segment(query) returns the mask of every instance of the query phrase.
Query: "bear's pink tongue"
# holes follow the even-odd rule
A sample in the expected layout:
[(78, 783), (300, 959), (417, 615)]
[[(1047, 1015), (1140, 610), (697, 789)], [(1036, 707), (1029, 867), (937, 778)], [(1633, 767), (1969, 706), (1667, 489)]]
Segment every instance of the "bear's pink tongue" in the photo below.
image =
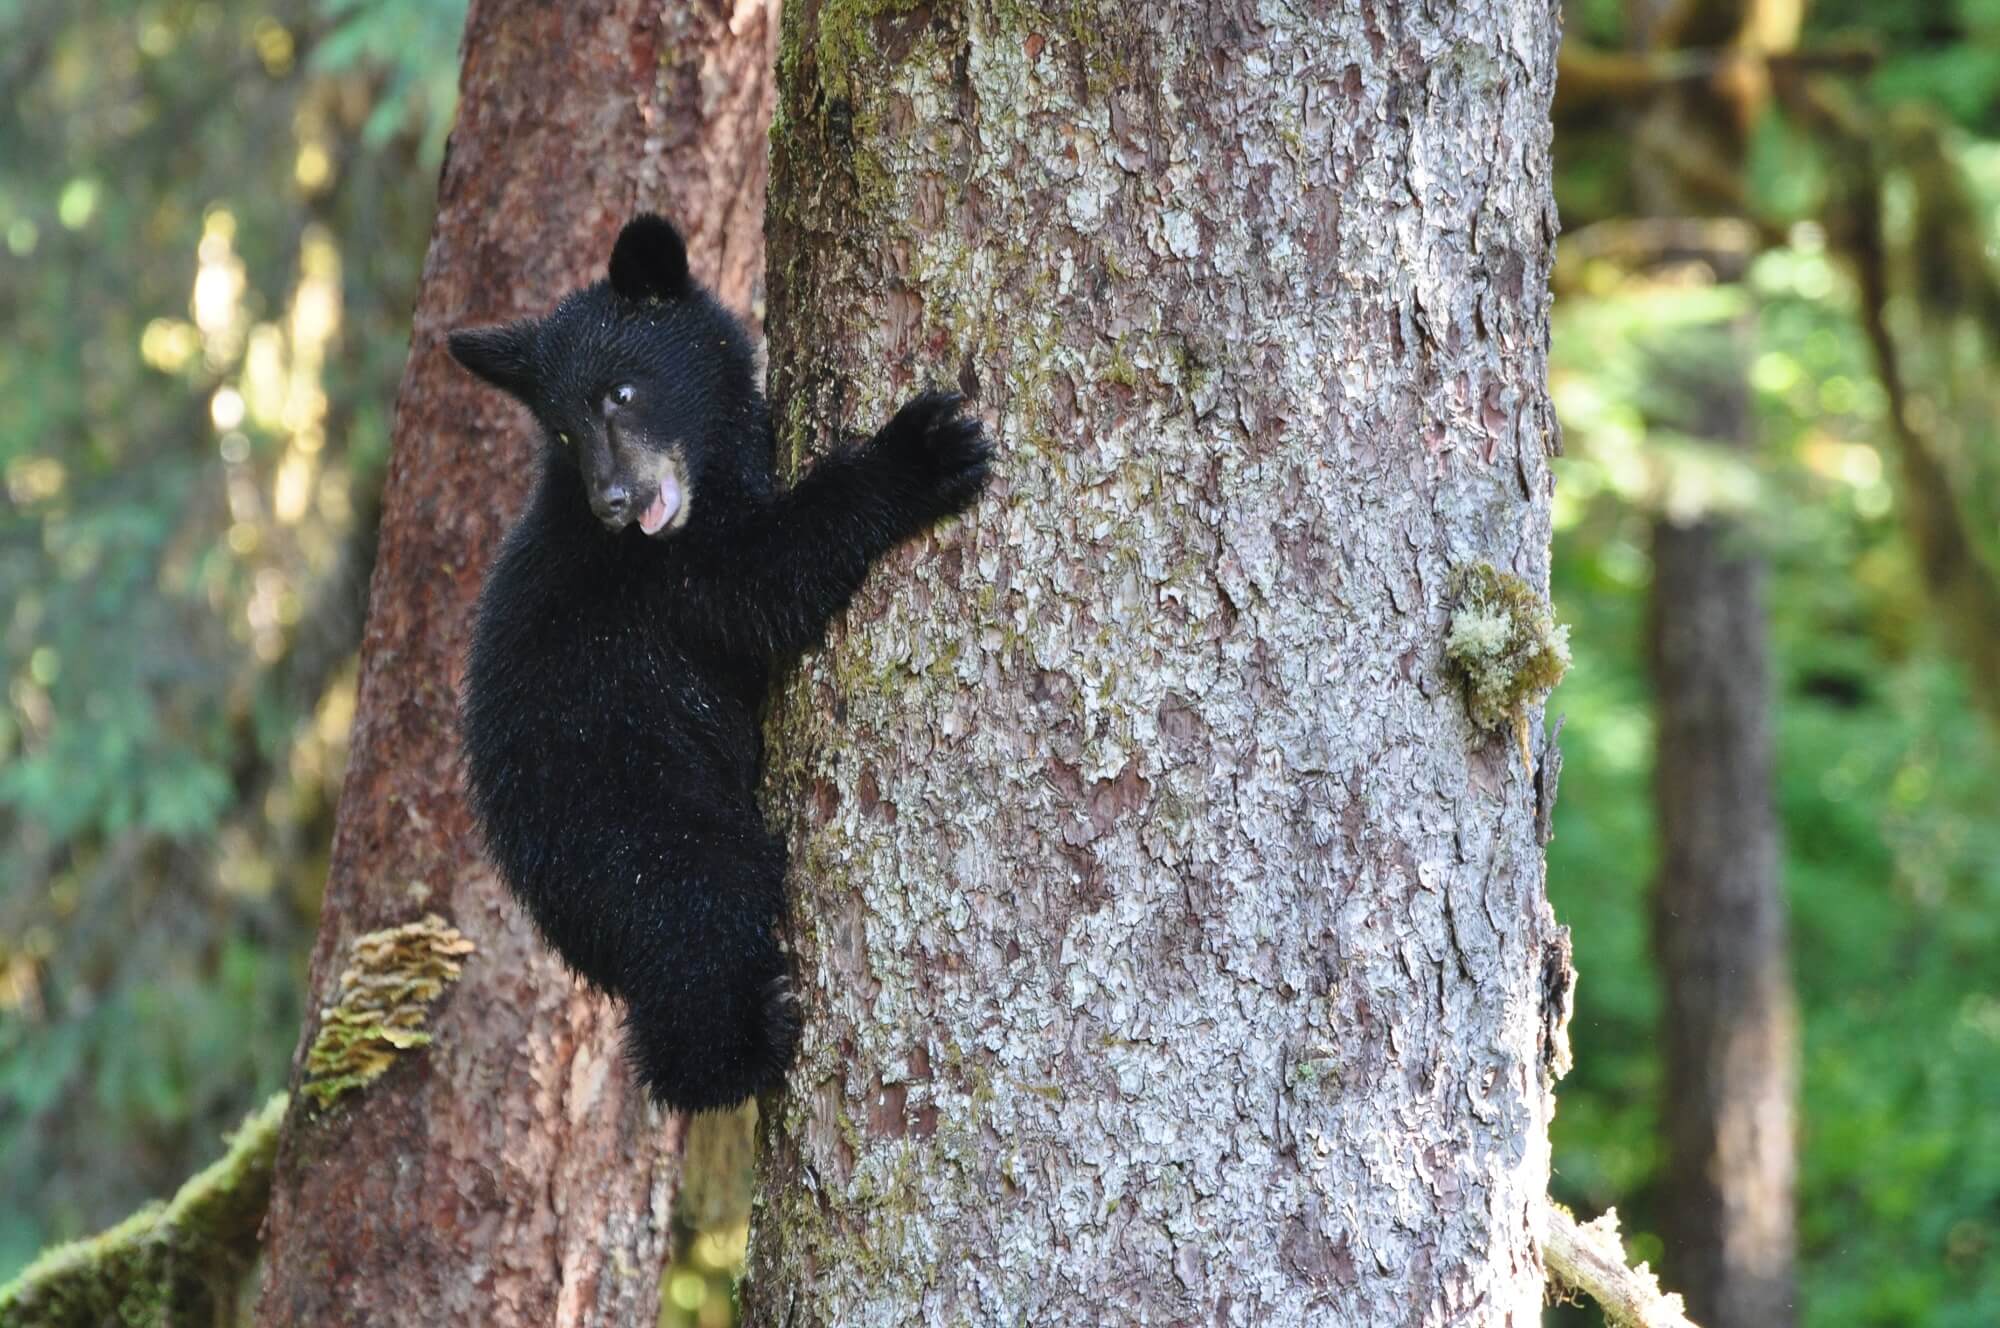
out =
[(649, 536), (655, 535), (671, 521), (680, 508), (682, 499), (680, 484), (675, 474), (669, 471), (661, 480), (656, 495), (640, 517), (639, 523), (643, 532)]

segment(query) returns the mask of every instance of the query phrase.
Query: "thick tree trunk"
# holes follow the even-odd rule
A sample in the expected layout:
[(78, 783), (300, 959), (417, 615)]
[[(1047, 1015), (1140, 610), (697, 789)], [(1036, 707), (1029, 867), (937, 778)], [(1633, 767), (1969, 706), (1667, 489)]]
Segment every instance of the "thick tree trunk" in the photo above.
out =
[[(474, 0), (467, 20), (461, 95), (401, 393), (363, 656), (356, 726), (311, 981), (316, 1007), (344, 1003), (343, 969), (397, 964), (395, 945), (354, 946), (356, 938), (439, 914), (477, 947), (457, 959), (463, 975), (422, 1012), (432, 1044), (396, 1054), (387, 1072), (322, 1109), (301, 1093), (285, 1128), (266, 1233), (268, 1265), (257, 1320), (262, 1325), (627, 1325), (652, 1322), (679, 1164), (680, 1124), (647, 1107), (619, 1058), (616, 1011), (575, 987), (483, 862), (463, 800), (452, 717), (469, 609), (491, 550), (528, 488), (533, 444), (527, 419), (450, 364), (442, 339), (451, 327), (542, 311), (565, 290), (599, 276), (620, 222), (637, 209), (667, 210), (687, 222), (697, 267), (738, 307), (748, 304), (761, 269), (760, 226), (775, 14), (762, 4), (663, 6), (634, 0), (552, 5), (519, 0)], [(310, 1049), (329, 1025), (323, 1016), (308, 1026), (294, 1077), (312, 1083)]]
[[(1794, 1322), (1794, 1230), (1796, 1019), (1788, 969), (1785, 909), (1780, 880), (1781, 842), (1773, 800), (1773, 745), (1763, 558), (1737, 519), (1712, 513), (1684, 524), (1662, 515), (1653, 531), (1652, 648), (1658, 733), (1654, 792), (1662, 858), (1654, 902), (1654, 940), (1663, 980), (1664, 1117), (1668, 1145), (1664, 1233), (1671, 1284), (1685, 1295), (1691, 1319), (1707, 1328), (1785, 1328)], [(1734, 327), (1709, 333), (1710, 352), (1695, 363), (1662, 364), (1660, 380), (1675, 383), (1693, 413), (1664, 422), (1685, 433), (1747, 448), (1756, 428), (1743, 371), (1748, 328)], [(1704, 335), (1683, 330), (1672, 355), (1687, 357)]]
[(1554, 6), (1544, 0), (1404, 1), (1305, 9), (1086, 2), (1045, 23), (1017, 5), (790, 6), (782, 43), (771, 226), (773, 396), (795, 455), (871, 428), (927, 381), (972, 391), (1000, 440), (1000, 482), (973, 516), (891, 559), (775, 709), (771, 795), (794, 843), (795, 936), (809, 1028), (787, 1093), (772, 1104), (746, 1306), (751, 1324), (1167, 1323), (1535, 1324), (1544, 1292), (1533, 1213), (1547, 1182), (1544, 951), (1554, 943), (1530, 785), (1509, 736), (1478, 736), (1442, 669), (1453, 569), (1482, 561), (1546, 584), (1552, 420), (1544, 390)]

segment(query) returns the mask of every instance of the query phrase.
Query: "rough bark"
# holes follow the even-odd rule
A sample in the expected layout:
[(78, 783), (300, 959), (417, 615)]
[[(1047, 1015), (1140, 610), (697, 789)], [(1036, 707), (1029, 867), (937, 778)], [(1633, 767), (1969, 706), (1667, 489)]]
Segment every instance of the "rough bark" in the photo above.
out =
[[(1684, 524), (1662, 515), (1653, 528), (1652, 648), (1658, 740), (1654, 784), (1662, 861), (1655, 889), (1653, 937), (1663, 980), (1662, 1034), (1667, 1155), (1663, 1232), (1673, 1281), (1704, 1328), (1782, 1328), (1794, 1322), (1796, 1017), (1788, 967), (1780, 837), (1773, 796), (1773, 747), (1764, 559), (1738, 519), (1711, 513)], [(1685, 385), (1703, 414), (1672, 422), (1698, 437), (1748, 447), (1755, 425), (1743, 370), (1747, 328), (1722, 329), (1720, 352)]]
[[(686, 223), (697, 268), (736, 306), (749, 305), (761, 266), (760, 232), (774, 14), (765, 4), (664, 6), (632, 0), (551, 5), (519, 0), (474, 0), (467, 19), (459, 121), (452, 135), (396, 418), (353, 740), (310, 985), (318, 1008), (333, 1001), (357, 936), (385, 936), (434, 912), (475, 946), (424, 1021), (431, 1045), (398, 1053), (387, 1072), (320, 1110), (300, 1095), (284, 1129), (267, 1228), (267, 1271), (257, 1314), (260, 1325), (629, 1324), (652, 1321), (679, 1164), (680, 1125), (647, 1106), (618, 1058), (616, 1011), (575, 987), (484, 864), (463, 798), (452, 719), (469, 609), (491, 550), (530, 485), (529, 421), (450, 365), (442, 340), (451, 327), (541, 311), (567, 289), (598, 277), (619, 224), (636, 209), (665, 210)], [(293, 1078), (300, 1082), (322, 1020), (308, 1025)]]
[(1484, 561), (1546, 586), (1552, 419), (1544, 388), (1552, 217), (1548, 151), (1556, 14), (1543, 0), (1318, 6), (1079, 3), (1054, 16), (1012, 5), (799, 4), (786, 10), (770, 221), (773, 396), (794, 458), (871, 427), (926, 381), (971, 391), (1000, 441), (1000, 481), (973, 516), (892, 557), (774, 709), (771, 805), (794, 844), (795, 945), (809, 1029), (789, 1088), (770, 1108), (745, 1311), (750, 1324), (1170, 1323), (1535, 1324), (1544, 1292), (1535, 1218), (1547, 1176), (1543, 959), (1558, 935), (1543, 894), (1533, 786), (1508, 736), (1476, 736), (1442, 664), (1453, 569)]

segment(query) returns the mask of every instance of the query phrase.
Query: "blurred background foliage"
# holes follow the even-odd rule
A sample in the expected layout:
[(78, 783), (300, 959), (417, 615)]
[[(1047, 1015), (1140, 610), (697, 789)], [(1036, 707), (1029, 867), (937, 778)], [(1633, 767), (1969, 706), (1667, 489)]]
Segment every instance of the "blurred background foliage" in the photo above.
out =
[[(1557, 464), (1555, 600), (1572, 623), (1576, 665), (1550, 707), (1566, 714), (1564, 782), (1548, 876), (1558, 915), (1573, 928), (1579, 984), (1572, 1036), (1577, 1066), (1560, 1090), (1552, 1191), (1583, 1213), (1618, 1206), (1633, 1250), (1674, 1281), (1674, 1254), (1658, 1238), (1663, 1157), (1658, 975), (1648, 937), (1648, 896), (1658, 858), (1650, 790), (1654, 732), (1645, 625), (1654, 517), (1733, 510), (1768, 563), (1784, 887), (1791, 909), (1791, 965), (1802, 1017), (1798, 1202), (1800, 1323), (1812, 1325), (1990, 1325), (2000, 1301), (2000, 846), (2000, 712), (1992, 666), (2000, 619), (1940, 596), (1923, 554), (1947, 534), (1964, 537), (1968, 576), (1989, 589), (2000, 568), (2000, 461), (1995, 263), (2000, 254), (2000, 0), (1944, 0), (1908, 5), (1812, 0), (1797, 39), (1801, 73), (1772, 64), (1774, 92), (1743, 131), (1743, 170), (1709, 179), (1707, 242), (1742, 252), (1742, 277), (1680, 283), (1635, 280), (1616, 256), (1622, 226), (1647, 211), (1634, 184), (1653, 145), (1635, 134), (1637, 104), (1557, 108), (1557, 186), (1565, 233), (1558, 276), (1552, 384), (1569, 455)], [(1646, 403), (1659, 344), (1746, 315), (1756, 330), (1746, 363), (1760, 429), (1750, 454), (1648, 430)], [(1571, 0), (1566, 50), (1629, 51), (1638, 6), (1624, 0)], [(1937, 460), (1950, 489), (1943, 504), (1913, 502), (1902, 451), (1916, 442)], [(1891, 337), (1910, 437), (1900, 437), (1871, 325)]]
[(219, 1134), (283, 1081), (303, 1012), (299, 1005), (352, 704), (352, 673), (391, 411), (451, 104), (463, 0), (370, 4), (339, 0), (38, 4), (0, 0), (0, 314), (10, 331), (0, 362), (0, 606), (0, 658), (9, 702), (0, 716), (0, 1194), (0, 1279), (47, 1241), (100, 1227), (173, 1186), (216, 1152)]
[[(0, 1194), (0, 1281), (45, 1243), (107, 1225), (214, 1156), (220, 1133), (286, 1078), (352, 705), (352, 669), (389, 422), (451, 102), (463, 0), (241, 0), (52, 6), (0, 0), (0, 308), (12, 333), (0, 364), (0, 658), (9, 702), (0, 716)], [(1816, 0), (1799, 45), (1833, 53), (1811, 96), (1774, 97), (1749, 126), (1738, 195), (1717, 201), (1745, 258), (1741, 280), (1639, 284), (1617, 263), (1615, 226), (1636, 213), (1634, 154), (1653, 150), (1619, 110), (1557, 111), (1558, 191), (1565, 223), (1552, 386), (1568, 439), (1557, 494), (1556, 602), (1572, 624), (1576, 666), (1550, 707), (1569, 716), (1550, 890), (1574, 934), (1581, 987), (1555, 1134), (1556, 1195), (1587, 1212), (1618, 1205), (1636, 1253), (1674, 1271), (1655, 1227), (1661, 1170), (1658, 982), (1650, 951), (1652, 697), (1644, 650), (1651, 523), (1660, 512), (1738, 511), (1770, 563), (1786, 887), (1804, 1035), (1800, 1191), (1802, 1322), (1817, 1326), (1990, 1324), (2000, 1275), (2000, 684), (1977, 661), (1982, 624), (1942, 608), (1920, 552), (1871, 318), (1893, 333), (1912, 423), (1941, 459), (1956, 524), (1988, 576), (2000, 562), (1995, 258), (2000, 232), (2000, 0), (1897, 6)], [(1746, 318), (1761, 438), (1747, 456), (1648, 429), (1652, 348), (1715, 323)], [(727, 1324), (727, 1277), (741, 1255), (747, 1126), (735, 1117), (683, 1203), (681, 1258), (664, 1286), (668, 1323)], [(1633, 45), (1631, 0), (1571, 0), (1569, 43), (1613, 52)], [(1875, 216), (1887, 296), (1871, 302), (1856, 274)]]

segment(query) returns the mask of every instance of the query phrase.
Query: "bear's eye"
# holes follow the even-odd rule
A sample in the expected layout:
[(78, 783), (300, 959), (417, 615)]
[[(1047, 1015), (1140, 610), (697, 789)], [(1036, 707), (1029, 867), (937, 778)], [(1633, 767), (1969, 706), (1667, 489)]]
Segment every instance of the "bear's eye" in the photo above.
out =
[(611, 388), (604, 397), (603, 408), (607, 414), (630, 405), (636, 396), (635, 388), (630, 383), (621, 383)]

